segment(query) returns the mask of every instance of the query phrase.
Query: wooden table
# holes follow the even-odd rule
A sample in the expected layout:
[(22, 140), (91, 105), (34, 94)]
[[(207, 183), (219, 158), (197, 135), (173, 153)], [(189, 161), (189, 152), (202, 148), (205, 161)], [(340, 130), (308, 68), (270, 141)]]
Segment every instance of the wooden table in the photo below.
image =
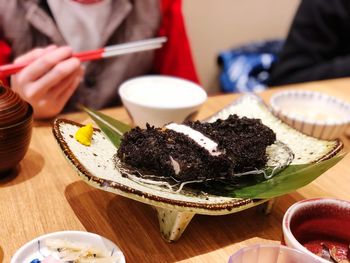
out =
[[(31, 144), (28, 152), (15, 173), (0, 181), (0, 261), (8, 263), (14, 252), (27, 241), (46, 233), (64, 230), (82, 230), (97, 233), (115, 242), (124, 252), (127, 262), (227, 262), (229, 256), (241, 248), (254, 243), (278, 243), (282, 237), (281, 224), (283, 214), (290, 205), (305, 198), (324, 197), (332, 197), (350, 200), (349, 182), (350, 178), (350, 156), (346, 156), (342, 161), (312, 183), (293, 193), (280, 197), (271, 214), (267, 217), (254, 208), (234, 214), (223, 216), (210, 216), (196, 215), (181, 238), (177, 243), (169, 244), (163, 241), (161, 237), (155, 212), (147, 205), (116, 195), (92, 188), (81, 180), (62, 155), (54, 139), (49, 122), (36, 122), (34, 128)], [(318, 82), (289, 86), (293, 88), (316, 90), (340, 97), (350, 103), (350, 78), (330, 81)], [(200, 112), (199, 119), (207, 117), (231, 102), (237, 95), (211, 96)], [(114, 108), (105, 112), (123, 121), (129, 121), (124, 108)], [(85, 113), (62, 116), (82, 123), (90, 121)], [(260, 95), (266, 100), (279, 89), (270, 89)], [(343, 137), (345, 145), (349, 149), (349, 139)]]

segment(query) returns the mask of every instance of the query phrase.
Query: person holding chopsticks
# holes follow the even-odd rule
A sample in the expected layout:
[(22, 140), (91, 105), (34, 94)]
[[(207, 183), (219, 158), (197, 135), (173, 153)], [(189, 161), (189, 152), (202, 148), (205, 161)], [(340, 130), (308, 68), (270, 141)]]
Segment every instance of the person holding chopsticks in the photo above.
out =
[[(29, 64), (19, 72), (11, 76), (11, 87), (25, 100), (33, 106), (35, 118), (51, 118), (62, 112), (75, 110), (78, 103), (97, 109), (111, 106), (120, 103), (117, 91), (119, 85), (126, 79), (152, 72), (154, 65), (158, 65), (158, 72), (165, 74), (178, 75), (198, 82), (188, 44), (186, 35), (183, 34), (184, 48), (180, 49), (186, 51), (184, 58), (185, 67), (179, 66), (178, 72), (162, 71), (162, 63), (155, 63), (155, 51), (139, 52), (102, 60), (91, 61), (82, 63), (77, 57), (72, 57), (72, 53), (98, 49), (106, 46), (156, 37), (164, 26), (164, 19), (161, 14), (165, 11), (175, 11), (177, 21), (182, 18), (180, 12), (181, 0), (129, 0), (17, 0), (10, 1), (0, 0), (0, 30), (1, 38), (11, 47), (11, 57), (16, 58), (13, 63), (20, 64)], [(175, 48), (164, 47), (166, 52), (175, 52)], [(170, 58), (163, 50), (159, 54), (164, 58)], [(168, 37), (169, 41), (174, 38)], [(176, 25), (181, 26), (178, 21)]]

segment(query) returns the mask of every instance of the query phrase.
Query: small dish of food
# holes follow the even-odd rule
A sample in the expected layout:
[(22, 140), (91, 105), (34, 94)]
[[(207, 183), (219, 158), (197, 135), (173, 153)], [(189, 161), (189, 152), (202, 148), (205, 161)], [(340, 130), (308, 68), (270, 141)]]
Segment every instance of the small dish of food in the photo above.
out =
[(229, 263), (287, 263), (294, 263), (298, 262), (307, 263), (319, 263), (319, 261), (315, 259), (311, 256), (295, 249), (290, 248), (282, 245), (272, 244), (258, 244), (254, 245), (240, 249), (229, 258)]
[(30, 241), (21, 247), (13, 256), (10, 263), (63, 263), (67, 262), (76, 263), (82, 262), (89, 263), (99, 262), (110, 263), (125, 263), (125, 258), (121, 250), (111, 241), (97, 234), (80, 231), (59, 231), (41, 236)]
[(271, 107), (275, 115), (288, 124), (298, 130), (306, 134), (317, 138), (330, 140), (332, 139), (339, 138), (345, 131), (349, 125), (350, 121), (350, 104), (340, 99), (320, 92), (300, 90), (286, 90), (273, 95), (270, 100)]
[(285, 214), (283, 220), (283, 241), (287, 246), (301, 251), (308, 254), (323, 263), (335, 262), (350, 263), (350, 202), (336, 199), (325, 198), (303, 200), (296, 203), (289, 208)]

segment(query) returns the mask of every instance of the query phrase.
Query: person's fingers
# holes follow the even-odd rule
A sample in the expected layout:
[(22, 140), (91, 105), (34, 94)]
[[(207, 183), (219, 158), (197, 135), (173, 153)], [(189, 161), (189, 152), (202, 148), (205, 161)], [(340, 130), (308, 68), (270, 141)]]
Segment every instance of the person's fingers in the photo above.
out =
[(51, 45), (45, 48), (36, 48), (32, 50), (25, 54), (18, 57), (14, 60), (14, 64), (22, 64), (29, 63), (33, 61), (46, 53), (53, 50), (57, 48), (55, 45)]
[(36, 81), (30, 84), (27, 90), (23, 91), (26, 95), (26, 96), (30, 97), (34, 99), (39, 99), (45, 96), (46, 92), (47, 94), (51, 88), (55, 86), (66, 78), (74, 72), (80, 68), (80, 63), (79, 59), (75, 58), (71, 58), (66, 60), (59, 63), (46, 74)]
[(36, 48), (23, 55), (18, 57), (14, 60), (14, 64), (30, 63), (32, 61), (39, 57), (39, 56), (43, 54), (44, 49), (42, 48)]
[(59, 99), (62, 103), (61, 108), (60, 112), (61, 111), (69, 99), (75, 91), (79, 84), (81, 80), (81, 76), (80, 75), (73, 79), (73, 80), (67, 87), (67, 88), (62, 91), (59, 95)]
[[(69, 99), (77, 88), (82, 76), (82, 70), (80, 69), (70, 76), (61, 83), (58, 84), (57, 87), (53, 88), (54, 91), (47, 93), (45, 97), (40, 100), (37, 105), (37, 110), (35, 113), (35, 118), (49, 118), (55, 116), (60, 113), (66, 104)], [(53, 92), (57, 92), (54, 95)]]
[(76, 89), (79, 83), (81, 78), (79, 74), (75, 73), (67, 79), (64, 80), (64, 82), (59, 84), (55, 89), (56, 93), (54, 98), (51, 92), (46, 94), (44, 97), (37, 101), (34, 110), (34, 117), (39, 119), (50, 118), (54, 117), (61, 112), (65, 105)]
[(19, 73), (18, 80), (20, 83), (24, 83), (37, 80), (47, 73), (58, 64), (62, 61), (72, 56), (72, 49), (69, 47), (61, 47), (51, 51), (47, 53), (35, 60), (27, 66)]
[(74, 86), (73, 92), (77, 87), (82, 78), (83, 72), (83, 70), (81, 66), (66, 78), (50, 89), (47, 94), (48, 96), (53, 98), (56, 101), (61, 100), (62, 94), (66, 93), (66, 90), (72, 88), (72, 84), (77, 82), (78, 82), (76, 86)]

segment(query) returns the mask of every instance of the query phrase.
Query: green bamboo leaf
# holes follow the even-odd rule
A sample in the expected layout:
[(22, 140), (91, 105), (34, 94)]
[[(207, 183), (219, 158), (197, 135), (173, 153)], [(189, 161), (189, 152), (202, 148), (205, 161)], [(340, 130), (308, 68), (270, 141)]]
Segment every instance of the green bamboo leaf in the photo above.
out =
[(116, 147), (119, 147), (123, 134), (131, 129), (132, 128), (128, 125), (102, 113), (83, 106), (79, 106), (81, 109), (88, 113), (91, 118), (92, 118), (102, 131)]
[(250, 198), (254, 199), (267, 198), (271, 198), (283, 195), (294, 191), (308, 184), (339, 162), (346, 154), (341, 154), (330, 159), (323, 161), (315, 163), (298, 165), (291, 165), (281, 172), (270, 179), (265, 181), (260, 182), (256, 184), (240, 188), (240, 189), (233, 190), (227, 195), (239, 198)]

